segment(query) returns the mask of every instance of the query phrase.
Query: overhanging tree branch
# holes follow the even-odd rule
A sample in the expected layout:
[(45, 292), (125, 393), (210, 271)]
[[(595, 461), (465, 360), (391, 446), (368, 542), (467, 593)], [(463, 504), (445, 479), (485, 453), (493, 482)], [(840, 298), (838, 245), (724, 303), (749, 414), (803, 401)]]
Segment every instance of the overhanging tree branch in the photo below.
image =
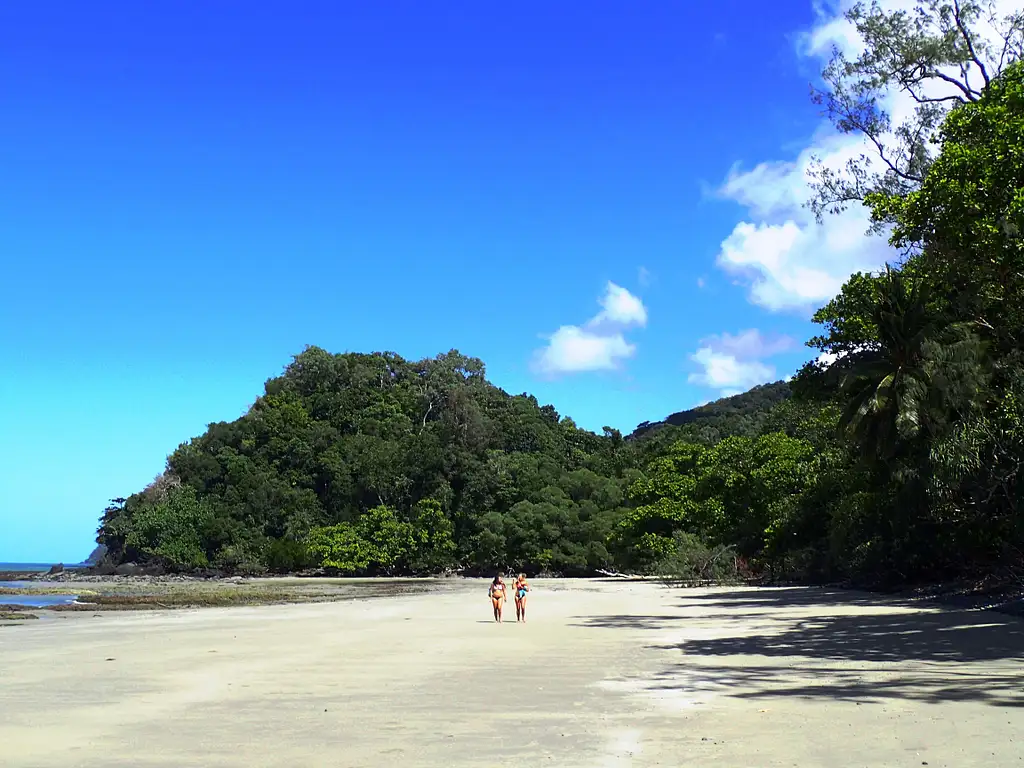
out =
[[(986, 87), (990, 83), (990, 79), (987, 69), (975, 50), (971, 35), (966, 28), (963, 19), (959, 0), (953, 0), (953, 17), (957, 27), (965, 43), (971, 59), (978, 68), (981, 73)], [(966, 71), (964, 74), (966, 80)]]
[[(864, 136), (871, 149), (871, 155), (847, 164), (843, 171), (830, 170), (817, 163), (810, 171), (813, 194), (808, 206), (820, 220), (823, 211), (837, 212), (873, 193), (906, 194), (921, 184), (931, 164), (932, 152), (929, 142), (950, 108), (977, 101), (991, 82), (1012, 62), (1021, 57), (1024, 46), (1024, 13), (1015, 13), (999, 21), (990, 2), (988, 17), (996, 36), (991, 41), (975, 29), (976, 22), (986, 20), (982, 6), (971, 0), (922, 0), (915, 11), (885, 11), (876, 0), (869, 4), (860, 1), (844, 15), (864, 42), (864, 49), (855, 59), (847, 59), (837, 48), (821, 75), (826, 87), (812, 90), (812, 98), (840, 133)], [(892, 92), (906, 93), (919, 107), (899, 126), (890, 125), (890, 116), (881, 106)], [(976, 66), (983, 82), (979, 88), (972, 81), (972, 71)]]

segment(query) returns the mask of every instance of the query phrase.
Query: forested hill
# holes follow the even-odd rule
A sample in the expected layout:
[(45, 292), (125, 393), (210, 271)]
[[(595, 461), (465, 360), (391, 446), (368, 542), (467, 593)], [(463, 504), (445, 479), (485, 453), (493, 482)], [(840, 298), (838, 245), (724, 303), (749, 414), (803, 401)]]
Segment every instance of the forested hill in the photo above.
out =
[(267, 382), (264, 393), (244, 416), (234, 422), (211, 424), (206, 433), (180, 446), (168, 458), (166, 470), (149, 488), (126, 499), (117, 499), (105, 512), (98, 537), (115, 563), (155, 561), (181, 568), (212, 566), (225, 569), (294, 568), (321, 564), (351, 572), (428, 571), (449, 567), (488, 568), (505, 562), (579, 573), (609, 565), (608, 539), (625, 502), (629, 460), (615, 451), (623, 441), (613, 429), (602, 437), (584, 430), (527, 394), (512, 396), (486, 381), (483, 362), (454, 351), (414, 363), (393, 354), (334, 354), (310, 347), (295, 358), (282, 375)]
[(747, 392), (719, 399), (701, 406), (674, 413), (660, 422), (642, 422), (629, 437), (633, 440), (665, 427), (686, 427), (687, 429), (674, 431), (674, 437), (681, 438), (687, 436), (696, 438), (703, 442), (713, 442), (730, 435), (744, 435), (749, 436), (760, 434), (768, 414), (775, 405), (791, 396), (791, 391), (788, 382), (778, 381), (774, 383), (755, 386)]
[[(270, 380), (250, 410), (235, 422), (211, 424), (205, 433), (183, 444), (168, 457), (166, 470), (145, 490), (114, 501), (104, 514), (97, 540), (106, 548), (108, 564), (147, 563), (178, 570), (210, 568), (247, 572), (325, 567), (348, 573), (426, 573), (449, 569), (477, 571), (506, 567), (580, 575), (605, 568), (658, 570), (674, 532), (635, 514), (650, 493), (643, 468), (655, 465), (679, 439), (711, 447), (730, 435), (742, 437), (721, 450), (765, 450), (763, 461), (797, 445), (780, 432), (770, 443), (758, 443), (768, 409), (788, 391), (775, 384), (674, 417), (687, 423), (656, 430), (659, 439), (625, 441), (619, 431), (606, 427), (601, 435), (577, 428), (573, 421), (526, 394), (512, 396), (487, 381), (482, 361), (452, 351), (427, 360), (407, 361), (394, 354), (333, 354), (312, 346), (298, 355), (279, 377)], [(784, 431), (792, 415), (781, 414), (774, 428)]]

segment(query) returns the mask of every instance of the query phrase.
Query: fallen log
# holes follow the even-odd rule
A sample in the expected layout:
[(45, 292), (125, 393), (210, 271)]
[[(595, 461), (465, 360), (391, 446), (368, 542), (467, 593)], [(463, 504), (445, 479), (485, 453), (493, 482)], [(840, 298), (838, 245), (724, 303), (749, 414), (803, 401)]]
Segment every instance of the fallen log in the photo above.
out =
[(639, 578), (644, 579), (644, 576), (635, 574), (627, 574), (601, 569), (597, 569), (596, 572), (604, 576), (615, 578)]

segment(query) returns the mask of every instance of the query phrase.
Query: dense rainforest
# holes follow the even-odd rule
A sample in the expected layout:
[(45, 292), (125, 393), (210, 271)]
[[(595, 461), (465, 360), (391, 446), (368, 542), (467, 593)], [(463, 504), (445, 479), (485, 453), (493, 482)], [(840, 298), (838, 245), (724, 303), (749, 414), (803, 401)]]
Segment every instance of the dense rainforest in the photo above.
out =
[[(165, 471), (146, 489), (113, 502), (103, 514), (98, 537), (109, 563), (151, 563), (178, 570), (212, 568), (249, 573), (317, 568), (352, 574), (478, 572), (509, 568), (570, 575), (606, 569), (708, 578), (747, 573), (809, 581), (843, 580), (873, 586), (974, 576), (1018, 578), (1024, 568), (1024, 532), (1020, 480), (1024, 436), (1024, 69), (1019, 63), (1024, 26), (1019, 16), (1004, 21), (1002, 42), (993, 49), (972, 32), (982, 10), (971, 3), (926, 3), (911, 14), (858, 5), (847, 15), (866, 42), (867, 52), (853, 61), (836, 54), (817, 97), (839, 132), (864, 134), (880, 152), (873, 164), (815, 171), (812, 204), (821, 216), (861, 204), (901, 256), (878, 274), (857, 273), (813, 316), (821, 332), (807, 343), (817, 356), (787, 383), (779, 382), (638, 427), (633, 435), (589, 432), (529, 395), (510, 395), (487, 381), (482, 361), (453, 351), (416, 362), (391, 353), (338, 355), (313, 347), (299, 353), (240, 420), (215, 424), (170, 454)], [(878, 95), (886, 88), (901, 89), (916, 101), (916, 113), (894, 127)]]

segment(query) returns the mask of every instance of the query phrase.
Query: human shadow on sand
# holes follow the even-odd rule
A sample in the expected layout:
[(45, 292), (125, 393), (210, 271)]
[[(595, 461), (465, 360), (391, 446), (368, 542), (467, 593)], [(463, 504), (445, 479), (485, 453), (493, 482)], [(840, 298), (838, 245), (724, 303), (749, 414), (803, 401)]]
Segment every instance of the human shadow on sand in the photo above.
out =
[[(798, 588), (791, 589), (718, 591), (684, 596), (678, 615), (615, 615), (584, 618), (579, 625), (604, 629), (681, 630), (682, 635), (696, 621), (703, 627), (693, 638), (649, 647), (677, 652), (679, 660), (646, 687), (655, 690), (715, 691), (720, 695), (749, 698), (788, 696), (864, 701), (898, 698), (925, 701), (980, 701), (1001, 706), (1024, 706), (1024, 620), (998, 613), (963, 610), (899, 610), (900, 604), (862, 593)], [(706, 608), (723, 609), (709, 617)], [(739, 626), (752, 618), (755, 625)], [(702, 608), (688, 615), (687, 609)]]

